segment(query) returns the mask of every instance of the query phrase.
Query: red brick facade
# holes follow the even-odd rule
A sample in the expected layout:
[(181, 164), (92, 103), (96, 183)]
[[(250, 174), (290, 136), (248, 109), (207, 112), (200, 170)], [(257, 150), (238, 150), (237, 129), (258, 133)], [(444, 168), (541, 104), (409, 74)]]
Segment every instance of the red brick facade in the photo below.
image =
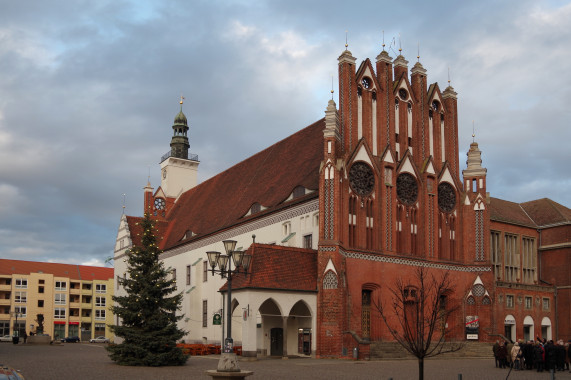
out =
[[(569, 286), (569, 218), (562, 231), (553, 228), (543, 231), (544, 238), (560, 244), (561, 235), (567, 233), (566, 245), (540, 250), (542, 257), (537, 257), (538, 248), (544, 245), (533, 219), (524, 224), (509, 218), (502, 220), (503, 213), (526, 214), (521, 210), (511, 210), (500, 201), (491, 199), (486, 188), (486, 169), (482, 168), (478, 144), (472, 144), (468, 156), (468, 168), (460, 179), (458, 135), (457, 94), (450, 85), (442, 93), (437, 83), (428, 86), (426, 70), (417, 62), (408, 77), (408, 63), (401, 55), (393, 61), (384, 50), (376, 59), (376, 72), (368, 58), (356, 67), (356, 60), (347, 49), (339, 58), (339, 109), (332, 100), (326, 112), (324, 136), (324, 156), (320, 171), (320, 235), (318, 267), (317, 357), (352, 355), (350, 351), (358, 342), (392, 339), (372, 303), (388, 298), (387, 288), (399, 278), (404, 279), (413, 275), (418, 266), (428, 267), (436, 274), (449, 271), (456, 286), (447, 301), (460, 307), (448, 323), (448, 335), (455, 340), (465, 340), (465, 317), (478, 316), (480, 323), (478, 340), (495, 341), (500, 334), (519, 339), (537, 336), (556, 339), (556, 323), (559, 319), (559, 337), (568, 339), (569, 317), (564, 323), (555, 313), (555, 282)], [(558, 309), (569, 311), (569, 289), (560, 289)], [(333, 272), (337, 280), (337, 287), (323, 286), (328, 272)], [(496, 235), (496, 256), (491, 256), (492, 230)], [(545, 276), (547, 272), (554, 276), (551, 280)]]

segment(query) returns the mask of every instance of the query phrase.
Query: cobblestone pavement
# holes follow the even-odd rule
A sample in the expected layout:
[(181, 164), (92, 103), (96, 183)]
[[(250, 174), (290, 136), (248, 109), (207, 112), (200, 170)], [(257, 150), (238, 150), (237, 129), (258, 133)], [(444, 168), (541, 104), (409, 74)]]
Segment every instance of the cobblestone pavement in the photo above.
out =
[[(125, 379), (131, 380), (162, 379), (190, 379), (207, 380), (211, 379), (204, 371), (216, 368), (219, 356), (191, 357), (184, 366), (172, 367), (127, 367), (117, 365), (109, 359), (103, 344), (71, 343), (47, 346), (20, 344), (0, 343), (0, 363), (9, 365), (20, 370), (27, 380), (51, 380), (60, 379), (83, 380), (102, 379), (106, 380)], [(300, 358), (296, 359), (263, 359), (256, 361), (240, 361), (240, 368), (254, 372), (247, 380), (282, 380), (354, 379), (397, 380), (418, 378), (418, 369), (416, 360), (360, 361)], [(458, 380), (461, 373), (463, 380), (507, 379), (508, 369), (495, 369), (493, 359), (433, 359), (425, 362), (425, 379)], [(508, 380), (551, 379), (549, 372), (538, 373), (534, 371), (511, 371)], [(558, 372), (554, 375), (557, 380), (566, 379), (571, 380), (571, 372)]]

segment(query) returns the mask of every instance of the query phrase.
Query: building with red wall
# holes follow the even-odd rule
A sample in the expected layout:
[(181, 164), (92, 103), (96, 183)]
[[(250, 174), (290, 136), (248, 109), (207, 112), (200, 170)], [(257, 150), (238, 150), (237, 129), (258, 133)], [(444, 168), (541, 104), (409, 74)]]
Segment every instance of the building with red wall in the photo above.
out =
[[(408, 62), (401, 54), (393, 60), (385, 50), (373, 61), (366, 59), (357, 66), (357, 59), (346, 49), (339, 57), (339, 106), (331, 99), (322, 119), (199, 185), (195, 183), (198, 157), (188, 155), (187, 121), (182, 111), (176, 116), (170, 155), (161, 165), (163, 176), (161, 186), (155, 191), (149, 184), (145, 189), (145, 208), (161, 221), (163, 261), (180, 273), (187, 271), (185, 302), (208, 316), (206, 306), (217, 302), (222, 282), (206, 283), (207, 265), (204, 254), (225, 239), (235, 239), (247, 249), (251, 234), (257, 242), (287, 246), (293, 258), (301, 247), (316, 250), (316, 289), (285, 289), (275, 277), (244, 280), (233, 305), (236, 310), (247, 301), (247, 313), (258, 311), (258, 323), (243, 321), (244, 352), (251, 354), (270, 353), (267, 332), (281, 329), (285, 335), (282, 352), (293, 352), (296, 325), (294, 312), (282, 309), (280, 302), (295, 306), (304, 319), (303, 329), (311, 335), (312, 353), (319, 357), (344, 357), (358, 344), (365, 354), (373, 342), (393, 340), (373, 304), (389, 298), (388, 288), (397, 281), (411, 281), (417, 268), (426, 268), (437, 276), (448, 272), (454, 285), (445, 295), (447, 305), (459, 307), (446, 326), (449, 339), (494, 341), (501, 336), (511, 339), (569, 338), (571, 243), (571, 210), (548, 199), (518, 204), (490, 197), (486, 182), (487, 170), (482, 164), (482, 154), (475, 140), (468, 149), (466, 165), (460, 165), (458, 139), (458, 95), (450, 83), (442, 90), (437, 83), (429, 84), (427, 70), (417, 61), (409, 71)], [(116, 244), (116, 275), (125, 275), (122, 258), (136, 238), (127, 218), (123, 218)], [(189, 341), (217, 334), (202, 317), (202, 327), (188, 318)], [(293, 265), (281, 269), (307, 277), (309, 269)], [(478, 330), (467, 335), (466, 321), (479, 320)], [(276, 326), (269, 326), (268, 309), (274, 318), (282, 317)], [(287, 255), (289, 251), (265, 249), (266, 254)], [(201, 276), (198, 284), (190, 280), (189, 270)], [(253, 284), (265, 284), (263, 297)], [(266, 259), (258, 268), (276, 261)], [(259, 273), (274, 273), (267, 268)]]

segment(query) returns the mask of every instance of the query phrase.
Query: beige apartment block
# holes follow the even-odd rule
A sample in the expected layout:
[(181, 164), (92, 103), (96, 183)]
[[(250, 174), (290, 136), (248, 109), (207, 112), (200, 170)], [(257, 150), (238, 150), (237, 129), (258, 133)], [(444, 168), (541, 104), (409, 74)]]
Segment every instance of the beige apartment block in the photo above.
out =
[(104, 336), (112, 340), (113, 336), (109, 328), (113, 321), (113, 316), (110, 310), (114, 288), (113, 279), (113, 268), (0, 259), (0, 336), (6, 335), (38, 333), (38, 314), (44, 315), (44, 333), (50, 335), (54, 340), (70, 336), (79, 336), (83, 342), (97, 336)]

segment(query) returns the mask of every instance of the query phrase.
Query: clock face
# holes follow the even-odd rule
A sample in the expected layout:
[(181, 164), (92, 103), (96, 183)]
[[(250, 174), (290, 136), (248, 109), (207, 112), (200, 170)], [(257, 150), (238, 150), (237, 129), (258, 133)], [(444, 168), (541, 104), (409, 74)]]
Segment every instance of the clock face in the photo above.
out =
[(156, 198), (154, 203), (155, 207), (155, 209), (160, 210), (164, 210), (166, 205), (166, 203), (164, 199), (160, 198)]
[(374, 190), (375, 179), (373, 171), (370, 166), (369, 166), (363, 162), (355, 162), (351, 167), (349, 171), (349, 180), (351, 188), (354, 192), (360, 196), (366, 196), (370, 194)]
[(397, 190), (397, 195), (400, 201), (404, 204), (409, 205), (413, 205), (416, 201), (418, 197), (418, 184), (414, 176), (409, 173), (401, 173), (397, 178), (396, 184)]
[(456, 201), (456, 194), (453, 186), (446, 182), (443, 182), (438, 185), (438, 205), (441, 210), (448, 213), (453, 211), (455, 209)]

